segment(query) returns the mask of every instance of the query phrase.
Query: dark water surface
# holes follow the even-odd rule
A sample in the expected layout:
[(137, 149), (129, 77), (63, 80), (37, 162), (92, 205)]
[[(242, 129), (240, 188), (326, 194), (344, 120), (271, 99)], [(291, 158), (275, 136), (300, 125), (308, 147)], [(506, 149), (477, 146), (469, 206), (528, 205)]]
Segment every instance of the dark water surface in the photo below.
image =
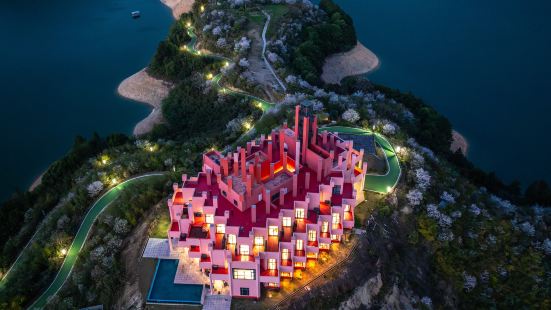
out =
[(415, 93), (451, 120), (456, 129), (468, 139), (470, 146), (468, 157), (484, 170), (494, 171), (507, 182), (518, 178), (525, 185), (536, 178), (551, 180), (551, 1), (545, 0), (514, 1), (510, 0), (467, 0), (463, 1), (437, 0), (414, 1), (410, 0), (337, 0), (338, 4), (353, 17), (360, 41), (375, 53), (381, 60), (381, 67), (368, 77), (375, 82)]
[[(172, 21), (171, 12), (157, 0), (98, 0), (94, 1), (74, 0), (28, 1), (0, 0), (0, 139), (1, 146), (0, 159), (0, 199), (6, 198), (15, 188), (26, 189), (35, 177), (41, 173), (49, 164), (67, 152), (77, 134), (88, 137), (95, 131), (103, 135), (115, 132), (131, 133), (135, 124), (150, 112), (148, 107), (125, 100), (117, 96), (116, 89), (121, 80), (147, 65), (160, 41), (165, 37)], [(142, 18), (133, 20), (129, 15), (132, 10), (141, 10)]]

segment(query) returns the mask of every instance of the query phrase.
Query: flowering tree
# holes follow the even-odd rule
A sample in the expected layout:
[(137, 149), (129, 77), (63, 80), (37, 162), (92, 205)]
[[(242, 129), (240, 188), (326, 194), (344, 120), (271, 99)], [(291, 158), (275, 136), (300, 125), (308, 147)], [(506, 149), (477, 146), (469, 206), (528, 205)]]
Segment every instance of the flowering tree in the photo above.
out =
[(430, 184), (431, 178), (431, 177), (427, 171), (422, 168), (419, 168), (415, 170), (415, 172), (416, 182), (418, 187), (423, 190), (426, 190)]
[(248, 58), (243, 58), (239, 60), (239, 66), (244, 67), (246, 68), (250, 66), (250, 64), (248, 60), (246, 59)]
[(407, 193), (406, 197), (411, 205), (414, 206), (420, 205), (421, 202), (423, 198), (423, 196), (422, 192), (417, 189), (412, 189)]
[(251, 41), (246, 37), (242, 37), (240, 40), (235, 43), (234, 47), (235, 51), (240, 52), (238, 53), (243, 53), (249, 50)]
[(358, 112), (353, 109), (348, 109), (343, 113), (342, 118), (347, 121), (351, 123), (353, 123), (357, 122), (360, 118)]
[(103, 189), (103, 183), (100, 181), (95, 181), (87, 186), (87, 189), (89, 197), (94, 197), (98, 195)]

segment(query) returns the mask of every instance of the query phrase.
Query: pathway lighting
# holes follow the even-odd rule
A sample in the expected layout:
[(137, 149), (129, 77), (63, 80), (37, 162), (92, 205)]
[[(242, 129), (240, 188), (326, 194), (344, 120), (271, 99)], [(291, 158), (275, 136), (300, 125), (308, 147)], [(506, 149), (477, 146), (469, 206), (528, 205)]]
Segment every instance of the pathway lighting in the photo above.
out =
[(64, 248), (60, 250), (61, 255), (64, 256), (67, 254), (67, 249)]
[(401, 147), (399, 146), (396, 147), (396, 152), (399, 153), (401, 152)]
[(117, 178), (112, 178), (111, 181), (112, 185), (116, 185), (118, 182)]
[(200, 11), (203, 12), (204, 12), (205, 8), (204, 5), (201, 5), (200, 7)]
[(224, 67), (228, 67), (229, 66), (229, 62), (227, 60), (224, 64)]
[(187, 28), (191, 27), (191, 22), (188, 21), (186, 24), (186, 27), (189, 27)]
[(249, 130), (252, 126), (250, 122), (249, 121), (245, 121), (244, 120), (243, 125), (245, 128), (245, 129)]
[(209, 80), (213, 78), (213, 74), (212, 73), (208, 73), (206, 76), (208, 80), (209, 78)]
[(387, 187), (387, 193), (391, 193), (392, 191), (392, 187), (388, 186)]

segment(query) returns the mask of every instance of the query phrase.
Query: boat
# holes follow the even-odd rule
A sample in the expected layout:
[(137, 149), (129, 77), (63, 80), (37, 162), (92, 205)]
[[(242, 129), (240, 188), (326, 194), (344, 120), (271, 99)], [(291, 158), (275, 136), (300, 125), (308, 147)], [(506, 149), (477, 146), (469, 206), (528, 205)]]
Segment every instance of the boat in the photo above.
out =
[(140, 11), (133, 11), (132, 13), (131, 11), (131, 16), (134, 18), (139, 18), (140, 16)]

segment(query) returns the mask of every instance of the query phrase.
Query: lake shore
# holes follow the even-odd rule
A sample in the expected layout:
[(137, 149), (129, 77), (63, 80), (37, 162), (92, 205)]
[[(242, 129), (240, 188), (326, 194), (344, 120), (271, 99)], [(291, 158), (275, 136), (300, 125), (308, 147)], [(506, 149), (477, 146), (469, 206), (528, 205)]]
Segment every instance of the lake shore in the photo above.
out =
[(120, 83), (117, 89), (117, 93), (121, 96), (125, 98), (150, 105), (153, 109), (151, 113), (137, 124), (134, 129), (133, 134), (136, 136), (142, 135), (152, 130), (155, 125), (163, 122), (161, 107), (162, 100), (167, 97), (173, 86), (171, 83), (152, 77), (147, 73), (146, 68), (143, 69), (127, 78)]
[(378, 57), (371, 51), (358, 41), (355, 47), (349, 51), (332, 55), (326, 58), (323, 68), (323, 71), (321, 77), (324, 82), (331, 84), (340, 84), (340, 82), (344, 77), (369, 73), (377, 68), (380, 64)]
[[(136, 136), (146, 134), (152, 130), (154, 126), (163, 122), (161, 107), (162, 100), (167, 97), (173, 85), (168, 82), (151, 77), (147, 72), (145, 68), (123, 80), (119, 85), (116, 92), (121, 96), (125, 98), (150, 105), (153, 109), (148, 116), (136, 124), (133, 133)], [(194, 0), (161, 0), (162, 3), (171, 9), (174, 19), (178, 19), (180, 15), (191, 10)]]
[(452, 130), (452, 142), (450, 146), (450, 150), (453, 152), (458, 151), (456, 150), (461, 149), (461, 151), (465, 157), (467, 156), (469, 145), (467, 139), (457, 131), (456, 130)]

